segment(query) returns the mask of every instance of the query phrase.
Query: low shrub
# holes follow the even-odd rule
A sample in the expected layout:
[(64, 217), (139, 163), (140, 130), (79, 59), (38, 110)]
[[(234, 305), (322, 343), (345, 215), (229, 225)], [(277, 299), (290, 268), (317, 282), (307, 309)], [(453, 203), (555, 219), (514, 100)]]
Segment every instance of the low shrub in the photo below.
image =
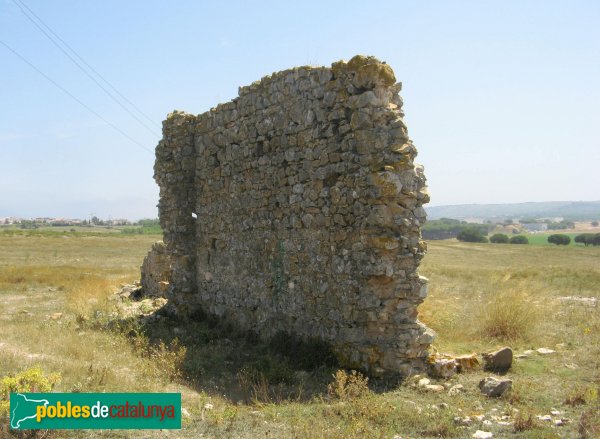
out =
[(525, 296), (521, 293), (515, 290), (511, 290), (503, 293), (496, 294), (483, 306), (481, 314), (478, 319), (480, 323), (480, 329), (484, 336), (496, 339), (509, 341), (519, 339), (526, 339), (535, 326), (537, 318), (535, 307), (532, 307)]
[(4, 376), (0, 381), (0, 418), (8, 415), (9, 411), (10, 393), (27, 392), (36, 392), (45, 393), (50, 392), (61, 379), (60, 374), (54, 373), (46, 376), (40, 367), (36, 366), (13, 376), (12, 375)]
[(513, 427), (515, 432), (517, 433), (526, 431), (531, 430), (537, 427), (537, 423), (531, 414), (526, 417), (519, 412), (515, 418)]
[(359, 398), (368, 395), (370, 391), (368, 387), (368, 378), (359, 372), (353, 370), (349, 373), (342, 369), (340, 369), (333, 375), (334, 381), (328, 385), (328, 395), (332, 398), (346, 401)]
[(461, 231), (457, 236), (457, 240), (464, 242), (471, 242), (484, 243), (489, 241), (484, 235), (480, 229), (476, 227), (468, 227)]
[(583, 439), (588, 439), (596, 438), (600, 437), (600, 405), (589, 409), (583, 412), (579, 420), (578, 425), (578, 429), (579, 437)]
[(523, 235), (518, 235), (511, 237), (509, 241), (510, 244), (529, 244), (529, 241), (527, 237)]
[(571, 241), (571, 239), (568, 235), (560, 234), (555, 234), (548, 236), (547, 241), (550, 243), (558, 245), (569, 245)]
[(498, 233), (490, 237), (490, 242), (493, 243), (499, 243), (503, 244), (505, 243), (509, 243), (509, 238), (506, 234)]

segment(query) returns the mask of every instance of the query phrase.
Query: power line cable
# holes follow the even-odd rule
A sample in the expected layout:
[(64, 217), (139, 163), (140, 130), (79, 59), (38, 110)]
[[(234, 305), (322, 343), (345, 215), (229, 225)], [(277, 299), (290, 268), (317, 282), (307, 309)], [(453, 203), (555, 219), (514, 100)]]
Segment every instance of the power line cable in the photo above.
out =
[[(143, 116), (150, 120), (156, 127), (161, 128), (146, 115), (134, 104), (121, 93), (101, 75), (91, 66), (73, 49), (59, 36), (38, 16), (21, 0), (12, 0), (19, 8), (24, 15), (66, 56), (87, 76), (124, 110), (146, 129), (155, 136), (161, 137), (157, 132), (137, 116), (109, 91), (92, 75), (80, 63), (84, 64), (110, 87), (123, 99), (139, 112)], [(58, 43), (56, 38), (77, 57), (81, 62), (79, 62)], [(32, 15), (52, 34), (52, 36), (34, 20), (31, 16)], [(28, 10), (31, 14), (29, 16)]]
[(113, 100), (122, 108), (148, 130), (152, 134), (160, 137), (157, 133), (127, 108), (111, 93), (101, 84), (76, 60), (51, 36), (25, 11), (24, 6), (34, 16), (59, 40), (85, 64), (89, 68), (120, 95), (126, 101), (139, 112), (156, 126), (161, 128), (146, 115), (134, 104), (124, 96), (81, 57), (40, 18), (24, 3), (19, 0), (13, 0), (27, 18), (61, 51), (85, 74), (94, 82)]
[(104, 122), (129, 140), (154, 155), (154, 152), (141, 143), (136, 140), (121, 129), (109, 121), (78, 98), (38, 68), (32, 63), (2, 40), (0, 40), (0, 44), (4, 45), (6, 48), (36, 71), (55, 86), (69, 96), (86, 109)]

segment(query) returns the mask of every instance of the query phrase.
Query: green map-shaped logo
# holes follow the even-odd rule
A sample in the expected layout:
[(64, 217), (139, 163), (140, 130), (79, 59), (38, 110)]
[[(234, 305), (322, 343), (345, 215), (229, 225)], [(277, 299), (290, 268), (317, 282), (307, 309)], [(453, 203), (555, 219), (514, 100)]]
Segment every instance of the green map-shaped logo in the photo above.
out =
[(21, 393), (18, 393), (10, 395), (10, 426), (14, 429), (35, 428), (36, 423), (35, 419), (37, 415), (37, 407), (40, 405), (47, 406), (50, 402), (45, 399), (33, 399)]

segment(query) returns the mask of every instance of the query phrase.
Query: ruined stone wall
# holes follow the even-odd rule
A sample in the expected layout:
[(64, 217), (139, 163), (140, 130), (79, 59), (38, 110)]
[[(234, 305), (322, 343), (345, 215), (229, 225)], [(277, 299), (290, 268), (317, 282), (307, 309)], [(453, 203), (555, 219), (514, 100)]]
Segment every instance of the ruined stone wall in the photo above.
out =
[(141, 267), (141, 284), (144, 296), (157, 297), (164, 297), (166, 294), (170, 285), (169, 280), (171, 276), (171, 258), (169, 253), (167, 252), (166, 247), (163, 242), (156, 242), (153, 246), (151, 250), (145, 258)]
[(239, 90), (239, 97), (197, 116), (175, 111), (163, 124), (163, 137), (156, 150), (155, 178), (160, 187), (159, 211), (166, 249), (171, 261), (169, 304), (187, 315), (199, 307), (268, 338), (280, 330), (303, 337), (316, 337), (330, 342), (343, 365), (363, 369), (375, 374), (390, 372), (406, 374), (422, 369), (433, 333), (417, 321), (417, 306), (426, 297), (426, 279), (417, 275), (417, 268), (426, 248), (419, 235), (426, 214), (421, 205), (429, 199), (421, 166), (413, 164), (416, 152), (404, 125), (400, 90), (391, 67), (373, 58), (358, 56), (347, 62), (340, 61), (327, 68), (300, 67), (276, 73)]

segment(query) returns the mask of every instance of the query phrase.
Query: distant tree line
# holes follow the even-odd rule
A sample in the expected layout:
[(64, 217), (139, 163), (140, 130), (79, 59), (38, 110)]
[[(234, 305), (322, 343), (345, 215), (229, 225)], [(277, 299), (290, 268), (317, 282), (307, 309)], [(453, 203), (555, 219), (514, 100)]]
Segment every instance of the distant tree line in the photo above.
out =
[(35, 221), (31, 220), (21, 220), (19, 227), (22, 229), (35, 229), (39, 227), (37, 223)]
[(142, 219), (137, 222), (131, 227), (125, 227), (121, 229), (121, 233), (126, 234), (158, 235), (163, 233), (162, 229), (160, 225), (159, 219)]
[(458, 237), (459, 233), (465, 230), (469, 233), (469, 230), (477, 229), (481, 235), (486, 236), (488, 233), (488, 225), (473, 224), (467, 223), (468, 222), (447, 218), (442, 218), (437, 220), (427, 221), (422, 229), (422, 235), (424, 239), (435, 240), (448, 239)]
[[(518, 235), (510, 237), (505, 234), (500, 233), (496, 233), (489, 238), (489, 242), (497, 244), (528, 244), (529, 242), (527, 237), (523, 235)], [(467, 228), (460, 232), (457, 237), (458, 241), (469, 242), (488, 242), (488, 238), (475, 228)], [(583, 244), (586, 246), (591, 245), (596, 246), (600, 245), (600, 233), (595, 234), (591, 233), (585, 233), (579, 235), (574, 238), (574, 242)], [(571, 237), (564, 234), (552, 234), (547, 237), (547, 242), (552, 244), (568, 246), (571, 242)]]
[(570, 221), (550, 222), (551, 221), (547, 222), (549, 231), (550, 230), (560, 230), (573, 229), (575, 226), (574, 222)]
[[(468, 228), (457, 234), (457, 240), (465, 242), (478, 242), (483, 243), (488, 242), (488, 238), (478, 229), (474, 228)], [(498, 233), (493, 235), (489, 238), (489, 242), (497, 244), (528, 244), (529, 242), (527, 237), (523, 235), (517, 235), (510, 237), (505, 234)]]

